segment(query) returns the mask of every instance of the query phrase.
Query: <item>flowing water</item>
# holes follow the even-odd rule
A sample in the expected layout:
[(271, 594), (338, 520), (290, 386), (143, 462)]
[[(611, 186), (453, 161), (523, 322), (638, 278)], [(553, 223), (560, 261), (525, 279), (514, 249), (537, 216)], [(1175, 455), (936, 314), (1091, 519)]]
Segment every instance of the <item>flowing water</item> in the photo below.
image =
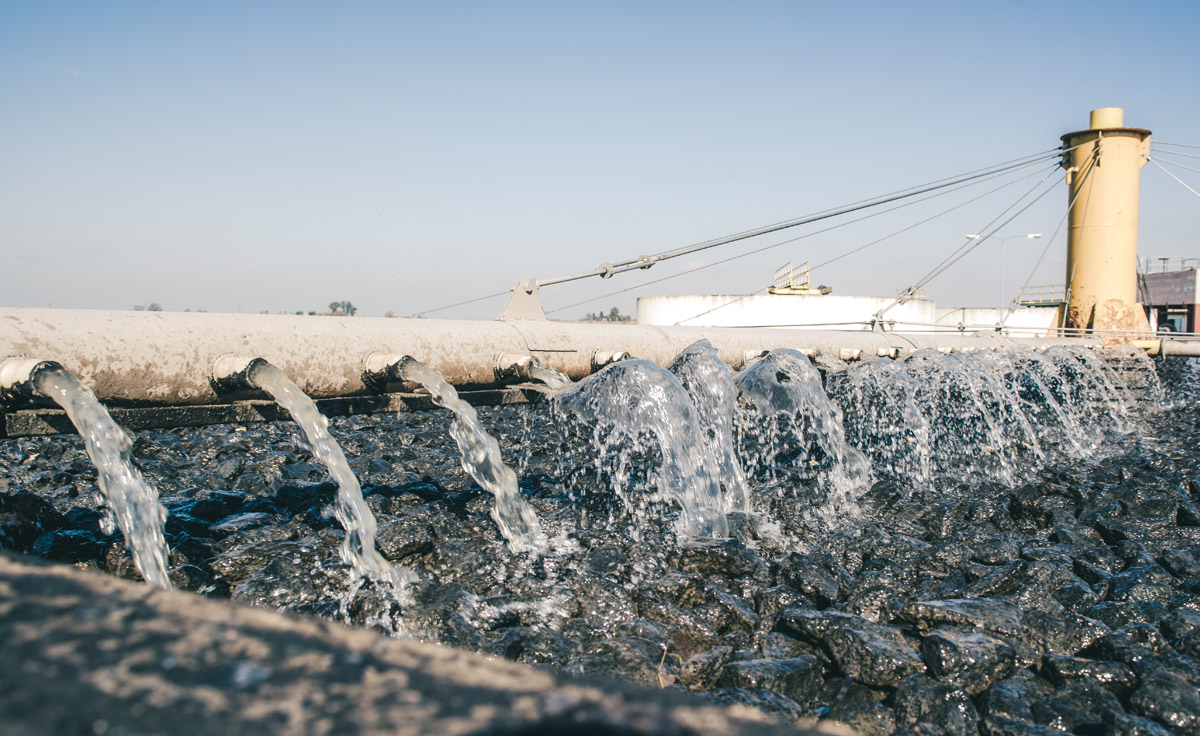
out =
[(760, 481), (796, 478), (816, 485), (822, 492), (811, 501), (814, 512), (827, 517), (852, 511), (856, 495), (865, 489), (870, 475), (869, 465), (862, 452), (847, 442), (840, 409), (826, 393), (820, 373), (804, 354), (789, 348), (771, 352), (747, 367), (737, 377), (736, 383), (744, 409), (738, 426), (749, 475)]
[(116, 424), (91, 391), (64, 369), (54, 367), (39, 370), (35, 375), (36, 389), (62, 406), (85, 442), (87, 453), (96, 467), (99, 487), (105, 498), (106, 506), (103, 524), (105, 533), (111, 535), (113, 522), (121, 530), (138, 570), (146, 581), (156, 587), (166, 589), (172, 587), (167, 572), (169, 555), (163, 532), (167, 512), (159, 501), (158, 494), (143, 478), (131, 459), (132, 442), (128, 434)]
[[(681, 510), (676, 529), (680, 539), (710, 539), (726, 537), (729, 531), (720, 490), (720, 474), (716, 462), (707, 449), (707, 434), (689, 394), (675, 375), (648, 361), (626, 360), (610, 365), (555, 398), (554, 407), (564, 419), (584, 428), (598, 453), (595, 462), (601, 473), (609, 463), (616, 468), (615, 477), (629, 481), (628, 465), (638, 452), (645, 452), (649, 442), (659, 462), (652, 483), (657, 496), (677, 503)], [(629, 509), (638, 508), (635, 489), (619, 482), (613, 492), (622, 495)]]
[[(575, 385), (562, 383), (535, 404), (471, 410), (472, 422), (493, 441), (471, 435), (452, 411), (335, 419), (350, 465), (337, 447), (299, 447), (280, 423), (139, 433), (139, 459), (171, 511), (167, 535), (187, 588), (251, 604), (386, 628), (384, 591), (367, 585), (346, 606), (345, 545), (350, 539), (415, 573), (403, 610), (406, 634), (577, 674), (625, 678), (658, 687), (674, 682), (718, 701), (751, 704), (790, 719), (810, 715), (892, 732), (926, 696), (909, 689), (946, 685), (907, 674), (951, 667), (946, 643), (989, 651), (953, 676), (983, 704), (1016, 693), (1025, 713), (1055, 715), (1104, 683), (1085, 673), (1064, 683), (1053, 680), (1055, 657), (1142, 657), (1127, 644), (1156, 625), (1177, 651), (1138, 661), (1137, 668), (1200, 668), (1183, 637), (1200, 579), (1200, 462), (1194, 410), (1170, 412), (1153, 365), (1137, 352), (1060, 349), (943, 355), (935, 352), (855, 363), (779, 349), (732, 375), (702, 343), (682, 352), (670, 372), (636, 359), (617, 363)], [(82, 537), (93, 506), (75, 437), (0, 441), (0, 480), (54, 503), (57, 522), (22, 551), (73, 561), (52, 542)], [(502, 496), (486, 484), (500, 475), (507, 497), (530, 511), (512, 516), (553, 542), (540, 554), (514, 554), (516, 534), (496, 533)], [(1200, 403), (1194, 360), (1176, 372), (1172, 401)], [(359, 492), (351, 467), (362, 481), (359, 516), (338, 508), (348, 482)], [(336, 490), (311, 458), (340, 457)], [(297, 420), (306, 412), (295, 386), (279, 388)], [(0, 544), (14, 515), (0, 492)], [(516, 471), (501, 471), (500, 447), (516, 458)], [(82, 562), (123, 573), (100, 553)], [(962, 728), (998, 733), (1001, 721)], [(1130, 699), (1105, 699), (1105, 707), (1132, 708)], [(328, 438), (325, 421), (314, 411), (309, 421)], [(743, 469), (744, 496), (732, 466)], [(439, 377), (424, 376), (437, 396)]]
[(393, 565), (378, 552), (376, 545), (377, 524), (375, 517), (364, 500), (360, 485), (339, 445), (328, 431), (328, 421), (308, 396), (279, 369), (263, 362), (253, 368), (252, 381), (269, 394), (282, 408), (286, 409), (298, 425), (313, 455), (326, 469), (337, 485), (337, 493), (334, 514), (345, 530), (345, 535), (339, 547), (339, 554), (355, 575), (364, 577), (389, 587), (397, 600), (402, 601), (405, 597), (404, 591), (414, 578), (409, 571)]
[(730, 368), (718, 357), (716, 349), (706, 340), (701, 340), (687, 348), (678, 355), (669, 368), (678, 378), (691, 397), (706, 439), (709, 453), (716, 459), (728, 511), (751, 513), (750, 489), (735, 449), (735, 423), (737, 412), (737, 391)]
[(573, 385), (573, 381), (568, 376), (561, 372), (538, 364), (533, 364), (529, 369), (531, 377), (543, 383), (551, 389), (556, 391), (565, 389)]
[(494, 497), (491, 515), (513, 552), (530, 552), (538, 554), (547, 551), (547, 542), (534, 511), (519, 495), (517, 476), (503, 460), (499, 444), (483, 427), (474, 408), (459, 398), (456, 390), (447, 383), (441, 374), (416, 360), (407, 357), (400, 366), (400, 375), (406, 380), (421, 384), (430, 392), (436, 404), (451, 411), (453, 416), (449, 431), (460, 451), (463, 469)]

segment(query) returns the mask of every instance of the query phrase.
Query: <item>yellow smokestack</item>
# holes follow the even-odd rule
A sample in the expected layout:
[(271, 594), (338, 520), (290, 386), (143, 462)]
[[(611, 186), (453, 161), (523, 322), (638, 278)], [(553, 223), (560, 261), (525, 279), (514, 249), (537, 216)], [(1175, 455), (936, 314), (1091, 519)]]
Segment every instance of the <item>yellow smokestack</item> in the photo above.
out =
[(1068, 298), (1064, 326), (1100, 330), (1149, 330), (1149, 324), (1137, 299), (1137, 237), (1140, 170), (1149, 151), (1149, 130), (1123, 127), (1123, 109), (1110, 107), (1091, 111), (1090, 129), (1062, 135), (1066, 151), (1064, 165), (1068, 171), (1068, 202), (1074, 202), (1069, 218), (1066, 279)]

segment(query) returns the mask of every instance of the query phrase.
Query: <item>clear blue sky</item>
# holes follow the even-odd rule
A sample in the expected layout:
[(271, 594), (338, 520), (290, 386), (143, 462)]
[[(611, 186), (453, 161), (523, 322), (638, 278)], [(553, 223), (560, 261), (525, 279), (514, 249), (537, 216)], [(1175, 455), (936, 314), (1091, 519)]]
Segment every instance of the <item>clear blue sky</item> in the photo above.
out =
[[(251, 312), (322, 309), (331, 301), (349, 299), (367, 316), (406, 314), (505, 289), (524, 277), (573, 273), (609, 261), (670, 249), (1052, 148), (1064, 132), (1085, 128), (1092, 107), (1124, 106), (1127, 125), (1151, 128), (1160, 140), (1200, 145), (1200, 2), (969, 2), (684, 2), (6, 3), (0, 21), (0, 251), (5, 263), (0, 305), (114, 308), (159, 301), (165, 309)], [(1016, 197), (1004, 193), (813, 274), (840, 293), (889, 294), (913, 281)], [(637, 294), (746, 293), (765, 286), (783, 261), (822, 260), (932, 213), (906, 211), (814, 237), (712, 270), (555, 314), (567, 318), (614, 305), (631, 312)], [(1141, 249), (1144, 255), (1200, 256), (1200, 200), (1153, 167), (1143, 169)], [(998, 252), (993, 241), (929, 287), (940, 305), (988, 305), (997, 302)], [(739, 252), (732, 245), (643, 273), (543, 291), (547, 310)], [(1067, 203), (1063, 186), (1002, 233), (1052, 232)], [(1012, 240), (1005, 248), (1010, 288), (1024, 280), (1042, 244)], [(499, 299), (435, 315), (492, 318), (504, 303)], [(1062, 282), (1061, 239), (1034, 283)], [(1200, 174), (1173, 170), (1199, 191)]]

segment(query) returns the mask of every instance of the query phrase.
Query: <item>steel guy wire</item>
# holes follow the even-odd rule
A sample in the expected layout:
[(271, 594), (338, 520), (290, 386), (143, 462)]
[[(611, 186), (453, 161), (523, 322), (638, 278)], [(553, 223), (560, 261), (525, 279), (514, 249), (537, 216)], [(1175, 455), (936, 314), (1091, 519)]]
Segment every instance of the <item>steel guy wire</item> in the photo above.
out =
[(1082, 192), (1085, 184), (1095, 167), (1095, 159), (1093, 158), (1087, 161), (1087, 169), (1080, 180), (1079, 186), (1070, 201), (1067, 208), (1051, 236), (1047, 241), (1035, 265), (1011, 302), (1006, 313), (1001, 320), (1000, 326), (1004, 327), (1014, 311), (1020, 299), (1020, 294), (1028, 287), (1062, 229)]
[(1165, 163), (1172, 166), (1182, 168), (1191, 171), (1195, 172), (1200, 173), (1200, 169), (1199, 169), (1180, 163), (1166, 159), (1155, 157), (1155, 159), (1162, 163)]
[(1049, 179), (1051, 172), (1046, 177), (1025, 193), (980, 231), (986, 234), (981, 237), (972, 238), (961, 245), (924, 277), (903, 291), (903, 295), (894, 300), (876, 315), (880, 317), (895, 306), (906, 301), (906, 295), (914, 293), (925, 286), (944, 272), (1017, 217), (1022, 214), (1053, 189), (1048, 188), (1007, 219), (988, 231), (997, 221), (1031, 195)]
[(1147, 156), (1145, 158), (1189, 191), (1198, 197), (1200, 197), (1200, 193), (1184, 182), (1178, 177), (1163, 166), (1154, 158)]
[[(878, 244), (914, 228), (938, 218), (1019, 182), (1043, 172), (1057, 167), (1056, 163), (1053, 167), (1040, 169), (988, 191), (911, 225), (905, 227), (876, 240), (820, 263), (809, 269), (809, 273)], [(764, 288), (717, 306), (700, 313), (676, 322), (677, 326), (740, 302), (747, 298), (766, 292)], [(864, 217), (859, 219), (775, 244), (758, 250), (742, 254), (746, 256), (808, 237), (826, 232), (834, 228), (868, 219)], [(933, 196), (879, 213), (880, 214), (893, 211), (909, 204), (916, 204), (940, 195)], [(710, 265), (715, 265), (734, 259), (730, 258)]]
[[(678, 273), (647, 281), (628, 287), (552, 309), (547, 311), (547, 315), (639, 289), (669, 280), (689, 275), (700, 271), (759, 253), (846, 226), (917, 204), (995, 179), (1009, 171), (995, 172), (988, 178), (965, 182), (954, 188), (939, 191), (924, 198), (907, 202), (888, 209), (882, 210), (857, 218), (756, 249), (737, 254), (711, 263), (701, 265)], [(1040, 173), (1046, 169), (1041, 169), (1011, 181), (960, 204), (933, 217), (940, 216), (1020, 181)], [(681, 321), (685, 322), (708, 313), (708, 311)], [(1031, 162), (1022, 166), (1031, 165), (1038, 162)], [(909, 226), (906, 230), (916, 226)]]

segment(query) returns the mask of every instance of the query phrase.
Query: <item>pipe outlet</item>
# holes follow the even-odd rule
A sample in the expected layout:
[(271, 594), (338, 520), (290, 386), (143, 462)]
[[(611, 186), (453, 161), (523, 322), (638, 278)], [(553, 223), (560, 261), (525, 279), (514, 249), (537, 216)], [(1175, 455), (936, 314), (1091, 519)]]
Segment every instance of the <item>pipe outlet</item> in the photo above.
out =
[(11, 357), (0, 360), (0, 398), (6, 401), (25, 400), (36, 397), (43, 396), (37, 387), (37, 374), (43, 370), (53, 368), (62, 368), (57, 362), (25, 357)]
[(269, 362), (260, 357), (248, 356), (226, 353), (217, 357), (213, 364), (212, 373), (212, 384), (217, 393), (233, 393), (259, 389), (253, 378), (253, 373), (256, 368)]
[(613, 363), (629, 359), (632, 357), (628, 351), (596, 351), (592, 357), (592, 371), (595, 372)]
[(537, 358), (531, 355), (523, 355), (508, 353), (502, 353), (496, 356), (494, 363), (494, 376), (498, 382), (529, 381), (534, 380), (530, 370), (534, 367), (542, 365)]
[(384, 392), (389, 383), (403, 382), (401, 375), (401, 369), (404, 363), (415, 359), (407, 355), (372, 352), (363, 359), (362, 376), (364, 385), (378, 392)]
[(743, 354), (742, 369), (763, 358), (770, 353), (768, 350), (746, 350)]

